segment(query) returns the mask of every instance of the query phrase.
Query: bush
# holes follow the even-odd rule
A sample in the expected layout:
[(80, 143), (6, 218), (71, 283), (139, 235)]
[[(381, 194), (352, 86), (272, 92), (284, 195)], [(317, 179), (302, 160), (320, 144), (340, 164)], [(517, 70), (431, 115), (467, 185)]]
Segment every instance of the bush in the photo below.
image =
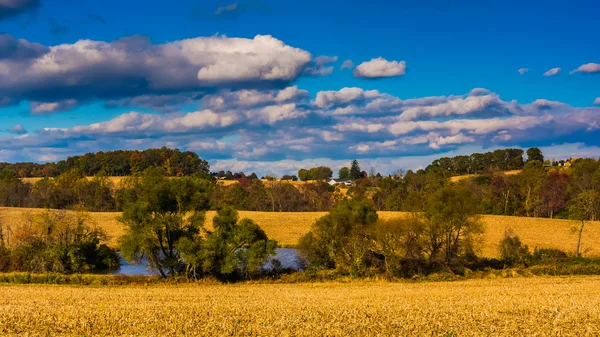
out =
[(555, 264), (560, 262), (564, 262), (570, 259), (567, 253), (558, 249), (549, 248), (545, 248), (539, 249), (536, 248), (534, 252), (530, 258), (531, 264)]
[(48, 212), (30, 218), (29, 222), (20, 229), (10, 247), (0, 244), (0, 271), (9, 272), (30, 272), (45, 273), (49, 272), (58, 273), (78, 273), (98, 271), (118, 268), (120, 264), (119, 258), (116, 251), (104, 245), (99, 244), (100, 238), (105, 236), (101, 231), (89, 225), (86, 213)]
[(500, 241), (499, 247), (499, 251), (501, 259), (508, 265), (512, 265), (520, 263), (525, 263), (530, 257), (529, 249), (527, 245), (523, 245), (519, 237), (513, 234), (509, 231), (507, 231), (503, 240)]

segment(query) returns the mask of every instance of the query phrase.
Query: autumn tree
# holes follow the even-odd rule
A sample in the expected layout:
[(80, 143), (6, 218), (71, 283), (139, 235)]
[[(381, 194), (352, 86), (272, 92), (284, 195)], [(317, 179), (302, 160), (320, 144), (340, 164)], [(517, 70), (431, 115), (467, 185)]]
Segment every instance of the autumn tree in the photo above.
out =
[(483, 233), (483, 226), (478, 216), (477, 201), (476, 197), (471, 190), (462, 186), (449, 185), (440, 189), (429, 198), (428, 205), (425, 212), (427, 237), (429, 238), (428, 249), (430, 263), (440, 262), (448, 266), (459, 264), (461, 259), (474, 252), (474, 243), (477, 236)]
[(570, 202), (569, 209), (569, 214), (572, 219), (581, 221), (581, 225), (578, 231), (578, 239), (576, 251), (576, 256), (580, 256), (581, 241), (585, 223), (585, 221), (593, 221), (597, 219), (598, 214), (600, 211), (600, 193), (594, 190), (585, 190), (580, 193)]
[(547, 211), (550, 218), (553, 218), (555, 213), (565, 208), (568, 198), (568, 191), (570, 180), (569, 176), (567, 174), (553, 170), (545, 178), (540, 192), (540, 196), (542, 204)]
[(316, 268), (331, 268), (358, 274), (363, 270), (365, 259), (369, 246), (365, 231), (369, 226), (374, 224), (378, 219), (376, 211), (368, 202), (344, 199), (334, 206), (328, 214), (320, 218), (311, 226), (311, 231), (300, 239), (299, 248), (302, 255), (306, 258), (310, 265)]

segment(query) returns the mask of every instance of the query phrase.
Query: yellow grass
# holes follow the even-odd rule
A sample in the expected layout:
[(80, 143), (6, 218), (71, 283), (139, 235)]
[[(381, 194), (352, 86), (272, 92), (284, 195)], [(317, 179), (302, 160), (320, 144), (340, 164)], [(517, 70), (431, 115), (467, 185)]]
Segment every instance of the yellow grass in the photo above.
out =
[[(452, 182), (456, 182), (469, 178), (479, 176), (476, 174), (469, 174), (467, 175), (463, 175), (450, 177), (450, 181)], [(499, 174), (508, 175), (516, 175), (520, 173), (521, 173), (522, 170), (512, 170), (510, 171), (504, 171), (499, 173)]]
[[(556, 248), (574, 253), (577, 241), (577, 234), (571, 229), (581, 223), (575, 221), (537, 218), (485, 215), (481, 217), (486, 229), (481, 246), (481, 252), (483, 256), (492, 257), (498, 257), (497, 249), (499, 241), (504, 237), (505, 230), (509, 228), (520, 237), (523, 243), (528, 245), (532, 249), (536, 247), (543, 248)], [(280, 245), (288, 246), (297, 244), (300, 237), (309, 231), (312, 224), (326, 212), (292, 212), (280, 213), (239, 211), (240, 218), (246, 217), (253, 220), (263, 228), (269, 237), (278, 241)], [(117, 221), (118, 213), (91, 213), (92, 220), (106, 231), (109, 237), (107, 244), (116, 248), (118, 239), (123, 233), (123, 225)], [(600, 222), (587, 222), (582, 239), (582, 250), (586, 256), (600, 256)], [(7, 208), (0, 207), (0, 217), (5, 225), (17, 226), (25, 221), (29, 213), (44, 211), (39, 209)], [(402, 212), (379, 212), (380, 219), (388, 219), (403, 216)], [(212, 227), (212, 219), (217, 212), (211, 211), (207, 213), (206, 222), (207, 229)]]
[(0, 335), (113, 336), (117, 335), (142, 336), (434, 336), (600, 336), (600, 277), (553, 278), (523, 278), (430, 283), (391, 283), (362, 281), (347, 283), (196, 285), (163, 286), (89, 287), (34, 285), (0, 285)]
[[(21, 181), (26, 182), (24, 183), (34, 184), (43, 179), (44, 178), (35, 177), (31, 177), (29, 178), (21, 178)], [(110, 181), (117, 187), (125, 177), (111, 176), (113, 177), (108, 177), (109, 182)], [(90, 180), (94, 178), (95, 177), (86, 177), (86, 179)]]

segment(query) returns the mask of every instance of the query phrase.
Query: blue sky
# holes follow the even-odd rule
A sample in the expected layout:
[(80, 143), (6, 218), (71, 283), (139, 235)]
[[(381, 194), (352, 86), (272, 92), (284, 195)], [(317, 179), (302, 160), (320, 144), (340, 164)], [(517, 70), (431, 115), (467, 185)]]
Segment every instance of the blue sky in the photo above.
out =
[[(48, 161), (90, 151), (165, 146), (194, 150), (218, 169), (240, 169), (285, 174), (316, 163), (338, 167), (356, 157), (386, 173), (396, 169), (422, 167), (436, 157), (506, 147), (541, 146), (554, 157), (599, 156), (598, 141), (600, 90), (600, 4), (596, 1), (473, 1), (469, 0), (345, 1), (250, 1), (135, 0), (121, 1), (29, 0), (0, 0), (0, 115), (0, 161)], [(345, 60), (352, 60), (352, 66), (341, 68)], [(189, 50), (179, 42), (188, 39)]]

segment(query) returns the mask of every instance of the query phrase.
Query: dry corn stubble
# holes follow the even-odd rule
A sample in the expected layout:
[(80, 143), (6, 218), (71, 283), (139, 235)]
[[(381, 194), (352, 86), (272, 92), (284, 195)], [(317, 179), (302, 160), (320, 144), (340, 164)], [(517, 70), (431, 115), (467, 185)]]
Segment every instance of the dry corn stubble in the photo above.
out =
[(177, 335), (210, 336), (237, 335), (272, 336), (312, 336), (319, 335), (342, 336), (442, 336), (451, 331), (457, 336), (596, 336), (600, 334), (600, 277), (549, 277), (426, 283), (400, 283), (368, 282), (297, 284), (254, 284), (216, 285), (93, 287), (22, 285), (0, 286), (0, 335), (150, 335), (173, 336)]

